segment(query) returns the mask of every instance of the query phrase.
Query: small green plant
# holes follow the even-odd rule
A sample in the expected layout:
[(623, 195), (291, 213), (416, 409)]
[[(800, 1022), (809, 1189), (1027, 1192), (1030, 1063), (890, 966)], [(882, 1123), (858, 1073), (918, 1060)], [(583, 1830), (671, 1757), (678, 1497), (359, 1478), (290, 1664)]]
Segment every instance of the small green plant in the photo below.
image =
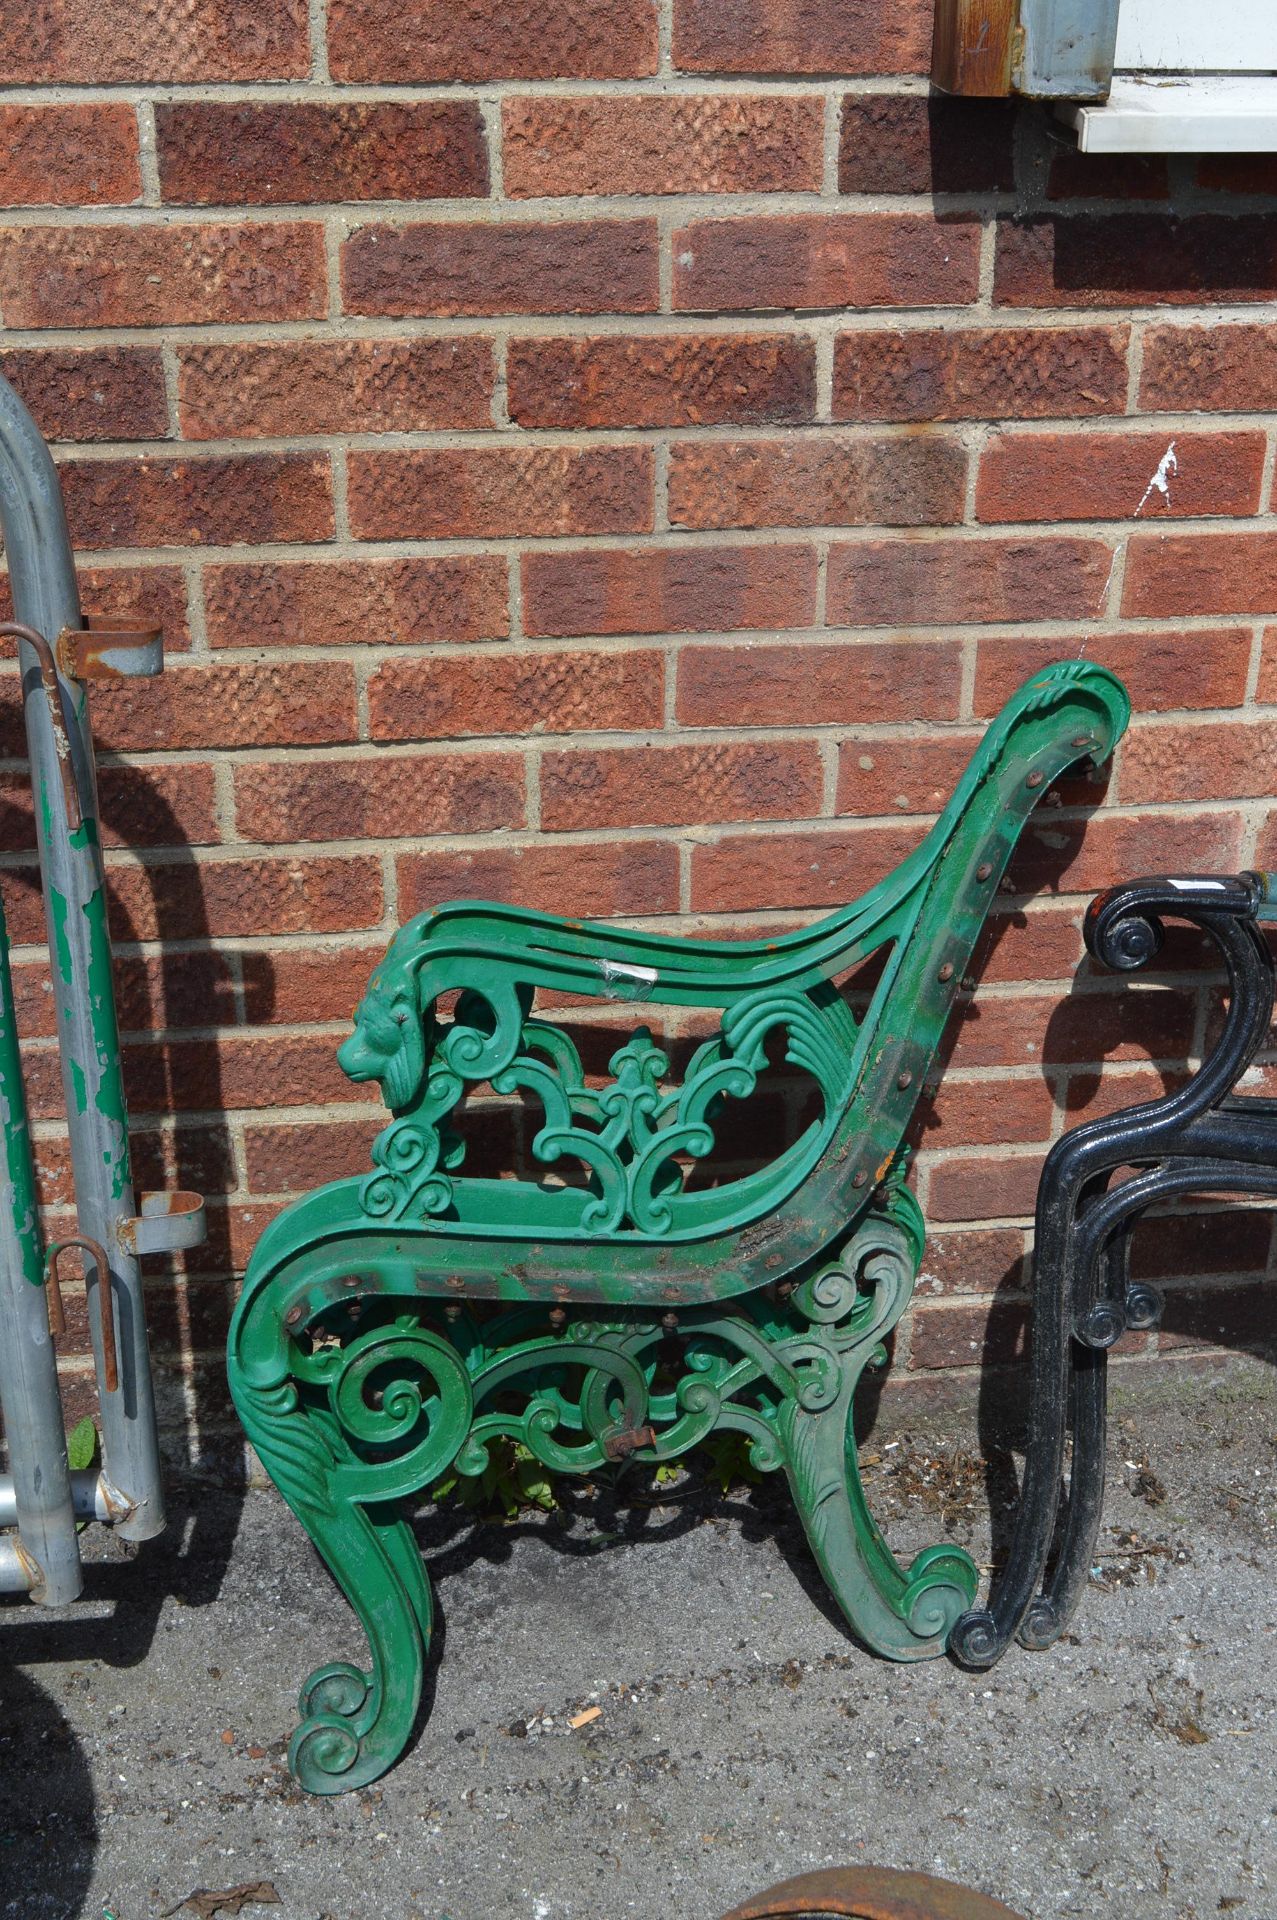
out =
[[(431, 1496), (436, 1503), (454, 1499), (464, 1507), (488, 1518), (511, 1520), (530, 1506), (550, 1513), (560, 1506), (554, 1477), (522, 1442), (500, 1437), (488, 1443), (488, 1464), (480, 1475), (468, 1475), (455, 1471), (435, 1484)], [(750, 1442), (746, 1436), (727, 1429), (708, 1438), (690, 1455), (690, 1463), (700, 1462), (706, 1479), (725, 1496), (735, 1484), (761, 1485), (763, 1477), (750, 1459)], [(652, 1471), (656, 1486), (666, 1489), (686, 1479), (686, 1462), (664, 1462)]]
[(715, 1433), (702, 1442), (699, 1451), (707, 1461), (707, 1476), (715, 1482), (723, 1495), (727, 1494), (734, 1483), (743, 1482), (752, 1485), (761, 1484), (763, 1476), (754, 1465), (750, 1456), (750, 1442), (744, 1434), (727, 1429)]
[(99, 1437), (92, 1417), (86, 1416), (67, 1435), (67, 1455), (69, 1468), (73, 1471), (87, 1470), (97, 1463), (99, 1455)]
[(488, 1443), (488, 1463), (481, 1474), (472, 1476), (457, 1472), (437, 1482), (431, 1498), (438, 1501), (454, 1496), (465, 1507), (508, 1519), (514, 1518), (520, 1510), (532, 1506), (548, 1512), (557, 1505), (553, 1483), (548, 1471), (522, 1442), (500, 1438)]
[[(99, 1437), (94, 1421), (90, 1416), (86, 1416), (67, 1434), (67, 1454), (68, 1466), (71, 1471), (87, 1470), (97, 1465), (100, 1457), (100, 1446)], [(80, 1520), (77, 1524), (77, 1532), (82, 1532), (89, 1522)]]

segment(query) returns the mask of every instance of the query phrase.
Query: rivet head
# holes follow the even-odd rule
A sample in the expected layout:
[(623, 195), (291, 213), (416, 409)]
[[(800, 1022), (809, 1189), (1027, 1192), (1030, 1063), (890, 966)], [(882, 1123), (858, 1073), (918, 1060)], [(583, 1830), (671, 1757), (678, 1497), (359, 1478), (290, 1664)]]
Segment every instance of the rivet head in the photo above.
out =
[(981, 882), (986, 881), (992, 874), (992, 864), (987, 862), (983, 862), (976, 868), (976, 879)]
[(298, 1325), (304, 1317), (304, 1309), (302, 1305), (298, 1304), (289, 1309), (284, 1318), (285, 1326), (292, 1327)]
[(679, 1324), (679, 1320), (677, 1314), (671, 1311), (665, 1313), (662, 1317), (661, 1324), (664, 1331), (670, 1333), (677, 1331)]
[(910, 1071), (904, 1070), (897, 1078), (896, 1084), (899, 1090), (905, 1090), (913, 1083), (913, 1076)]
[(558, 1332), (566, 1325), (567, 1317), (565, 1309), (559, 1305), (550, 1310), (548, 1318), (551, 1328)]
[(341, 1283), (344, 1288), (349, 1291), (359, 1290), (360, 1282), (357, 1276), (351, 1275), (343, 1278)]
[(1071, 744), (1074, 748), (1083, 749), (1091, 746), (1095, 743), (1091, 737), (1084, 734), (1073, 738)]
[(1029, 788), (1036, 788), (1042, 785), (1044, 778), (1044, 774), (1039, 770), (1034, 770), (1027, 775), (1026, 784)]
[(945, 962), (940, 967), (938, 971), (938, 979), (942, 982), (947, 982), (953, 977), (954, 971), (953, 963)]
[(867, 1184), (868, 1178), (868, 1172), (862, 1169), (854, 1175), (852, 1184), (856, 1188), (861, 1188)]

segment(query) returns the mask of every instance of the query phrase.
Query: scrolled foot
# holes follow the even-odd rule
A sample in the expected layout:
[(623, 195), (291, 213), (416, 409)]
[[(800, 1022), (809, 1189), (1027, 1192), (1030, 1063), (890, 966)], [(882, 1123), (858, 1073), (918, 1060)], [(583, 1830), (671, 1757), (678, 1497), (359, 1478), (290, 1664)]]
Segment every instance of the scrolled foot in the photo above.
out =
[(288, 1763), (293, 1776), (305, 1790), (316, 1794), (331, 1795), (347, 1791), (374, 1776), (356, 1770), (360, 1755), (360, 1742), (347, 1725), (334, 1716), (306, 1720), (295, 1732), (289, 1746)]
[(369, 1783), (387, 1770), (401, 1751), (403, 1739), (380, 1726), (376, 1691), (371, 1675), (345, 1663), (333, 1663), (316, 1670), (302, 1688), (298, 1703), (303, 1722), (294, 1733), (289, 1749), (289, 1766), (299, 1784), (309, 1792), (329, 1795), (346, 1792)]
[(988, 1610), (973, 1609), (961, 1615), (955, 1622), (949, 1637), (948, 1651), (962, 1665), (976, 1669), (988, 1669), (998, 1660), (1006, 1645), (999, 1632), (994, 1615)]
[(971, 1558), (957, 1547), (937, 1546), (925, 1550), (916, 1557), (909, 1569), (901, 1610), (910, 1628), (922, 1640), (938, 1639), (943, 1644), (955, 1622), (970, 1605), (978, 1586), (978, 1572)]
[(1046, 1595), (1040, 1595), (1032, 1602), (1020, 1626), (1017, 1636), (1021, 1645), (1032, 1651), (1043, 1651), (1053, 1645), (1063, 1630), (1064, 1622), (1055, 1604)]
[(372, 1685), (371, 1676), (361, 1669), (344, 1662), (335, 1662), (316, 1669), (304, 1684), (299, 1694), (298, 1709), (303, 1720), (324, 1716), (336, 1716), (347, 1721), (353, 1720), (368, 1700)]

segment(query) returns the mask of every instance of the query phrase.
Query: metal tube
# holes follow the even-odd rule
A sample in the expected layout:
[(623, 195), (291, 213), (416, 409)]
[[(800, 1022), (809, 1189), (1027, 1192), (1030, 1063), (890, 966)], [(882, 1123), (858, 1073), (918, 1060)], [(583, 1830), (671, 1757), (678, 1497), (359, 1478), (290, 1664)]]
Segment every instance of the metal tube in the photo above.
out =
[(18, 1525), (21, 1542), (0, 1542), (13, 1567), (24, 1571), (21, 1583), (5, 1590), (30, 1590), (34, 1599), (54, 1607), (68, 1604), (81, 1593), (82, 1580), (54, 1348), (50, 1331), (33, 1167), (14, 1008), (7, 930), (0, 908), (0, 1127), (4, 1148), (0, 1164), (0, 1402), (8, 1446), (12, 1495), (9, 1511), (0, 1510), (0, 1525)]
[(41, 1571), (34, 1559), (24, 1548), (20, 1539), (15, 1533), (0, 1537), (0, 1593), (13, 1592), (28, 1592), (34, 1600), (40, 1598), (40, 1585)]
[[(76, 1520), (90, 1520), (114, 1525), (127, 1518), (130, 1510), (126, 1501), (99, 1468), (82, 1469), (70, 1473), (70, 1488), (73, 1511)], [(0, 1475), (0, 1529), (18, 1524), (16, 1489), (13, 1475)]]
[[(149, 1538), (164, 1526), (163, 1498), (140, 1273), (136, 1256), (121, 1244), (118, 1225), (135, 1214), (120, 1063), (92, 749), (84, 688), (59, 671), (58, 684), (83, 824), (72, 832), (39, 660), (29, 643), (18, 641), (59, 1042), (80, 1233), (102, 1244), (109, 1254), (121, 1391), (100, 1396), (103, 1448), (108, 1472), (134, 1511), (119, 1532), (134, 1541)], [(55, 646), (62, 631), (83, 625), (72, 554), (57, 474), (47, 448), (24, 405), (0, 376), (0, 515), (16, 617)], [(103, 1359), (96, 1299), (91, 1298), (89, 1315), (100, 1388)], [(90, 1296), (97, 1294), (97, 1274), (86, 1277)]]

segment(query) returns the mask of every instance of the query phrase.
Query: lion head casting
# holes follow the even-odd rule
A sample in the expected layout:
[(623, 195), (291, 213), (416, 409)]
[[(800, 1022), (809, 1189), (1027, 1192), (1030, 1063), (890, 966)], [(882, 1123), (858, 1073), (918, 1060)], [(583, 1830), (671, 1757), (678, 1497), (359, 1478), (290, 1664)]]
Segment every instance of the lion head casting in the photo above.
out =
[(402, 975), (390, 981), (375, 973), (354, 1015), (354, 1031), (338, 1050), (338, 1062), (347, 1076), (354, 1081), (378, 1080), (387, 1106), (396, 1113), (410, 1105), (420, 1087), (426, 1064), (426, 1038), (412, 983)]

